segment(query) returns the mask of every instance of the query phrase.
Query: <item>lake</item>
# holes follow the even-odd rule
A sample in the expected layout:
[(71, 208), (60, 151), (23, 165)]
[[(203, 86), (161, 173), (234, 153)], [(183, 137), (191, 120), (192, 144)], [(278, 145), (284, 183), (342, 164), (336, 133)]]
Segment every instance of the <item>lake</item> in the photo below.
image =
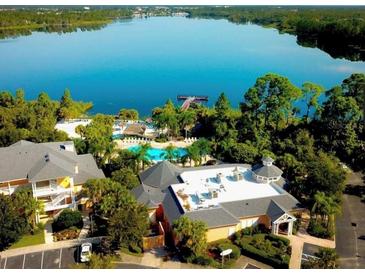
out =
[(353, 72), (365, 72), (365, 62), (353, 62), (342, 59), (334, 59), (320, 49), (300, 47), (296, 42), (296, 37), (288, 34), (279, 34), (277, 30), (265, 28), (255, 25), (236, 25), (224, 20), (202, 19), (191, 19), (180, 17), (153, 17), (146, 19), (135, 19), (117, 22), (97, 31), (80, 31), (66, 34), (42, 33), (36, 32), (31, 35), (12, 39), (0, 40), (0, 90), (9, 90), (13, 92), (18, 88), (24, 88), (28, 99), (34, 99), (40, 91), (45, 91), (54, 99), (60, 99), (66, 86), (71, 90), (73, 98), (77, 100), (91, 101), (95, 104), (92, 113), (100, 112), (114, 114), (121, 108), (135, 108), (143, 115), (149, 115), (152, 108), (163, 104), (169, 98), (176, 100), (177, 94), (209, 95), (209, 105), (214, 103), (220, 93), (224, 91), (235, 108), (242, 101), (244, 92), (255, 83), (256, 78), (268, 72), (274, 72), (287, 77), (295, 84), (299, 86), (306, 81), (316, 82), (328, 88), (338, 84)]

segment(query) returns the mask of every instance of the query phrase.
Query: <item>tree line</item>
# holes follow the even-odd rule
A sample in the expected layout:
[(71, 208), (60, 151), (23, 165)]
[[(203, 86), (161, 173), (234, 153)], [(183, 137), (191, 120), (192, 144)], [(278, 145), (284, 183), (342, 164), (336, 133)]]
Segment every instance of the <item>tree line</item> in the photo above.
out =
[(198, 7), (186, 8), (185, 11), (189, 13), (190, 17), (211, 18), (226, 18), (231, 22), (240, 24), (249, 22), (267, 27), (272, 27), (277, 29), (283, 33), (288, 33), (297, 35), (297, 41), (299, 45), (310, 47), (317, 47), (326, 52), (335, 58), (345, 58), (354, 61), (365, 60), (365, 55), (363, 49), (365, 46), (365, 9), (362, 7), (297, 7), (293, 6), (283, 7), (277, 7)]
[(28, 8), (26, 9), (22, 9), (0, 10), (0, 38), (16, 37), (22, 35), (30, 35), (34, 31), (51, 32), (64, 33), (73, 32), (80, 28), (82, 31), (89, 30), (97, 30), (116, 20), (124, 18), (131, 18), (132, 14), (131, 8), (99, 9), (84, 10), (80, 8), (34, 9)]

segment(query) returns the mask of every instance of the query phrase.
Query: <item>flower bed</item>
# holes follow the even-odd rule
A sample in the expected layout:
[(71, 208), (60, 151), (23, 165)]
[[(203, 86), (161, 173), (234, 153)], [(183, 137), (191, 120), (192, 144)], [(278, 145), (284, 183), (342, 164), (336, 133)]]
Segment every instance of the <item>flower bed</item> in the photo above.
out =
[(73, 239), (77, 239), (79, 235), (81, 230), (76, 227), (70, 227), (70, 228), (54, 233), (53, 236), (55, 241), (69, 240)]

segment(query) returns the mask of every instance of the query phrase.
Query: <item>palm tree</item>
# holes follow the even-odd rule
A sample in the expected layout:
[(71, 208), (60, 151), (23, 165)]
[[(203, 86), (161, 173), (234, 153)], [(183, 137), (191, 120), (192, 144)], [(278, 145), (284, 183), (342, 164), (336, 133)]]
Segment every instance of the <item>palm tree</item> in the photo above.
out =
[(186, 148), (187, 156), (189, 158), (190, 162), (190, 166), (192, 166), (192, 161), (194, 161), (195, 166), (199, 165), (199, 164), (201, 161), (201, 156), (199, 150), (197, 146), (192, 145)]
[(187, 138), (187, 132), (189, 129), (190, 131), (193, 126), (196, 120), (196, 113), (193, 111), (188, 110), (181, 112), (179, 115), (179, 119), (181, 127), (181, 128), (185, 130), (185, 138)]
[(27, 220), (29, 225), (30, 225), (31, 232), (33, 233), (37, 223), (39, 219), (39, 215), (44, 213), (44, 206), (43, 202), (40, 201), (33, 197), (32, 192), (29, 188), (20, 188), (20, 189), (16, 191), (13, 195), (14, 195), (14, 201), (16, 205), (16, 206), (24, 215)]
[(140, 165), (142, 165), (142, 170), (144, 170), (145, 166), (146, 165), (150, 164), (150, 161), (147, 156), (148, 152), (148, 151), (151, 147), (152, 146), (148, 143), (144, 144), (142, 144), (136, 153), (137, 169), (138, 172), (139, 170)]
[(337, 262), (338, 256), (335, 250), (336, 249), (328, 248), (320, 248), (319, 251), (314, 254), (315, 256), (319, 258), (317, 262), (318, 266), (318, 268), (325, 269), (333, 269), (337, 268)]
[(164, 154), (163, 152), (161, 156), (165, 159), (171, 162), (172, 162), (177, 159), (176, 147), (171, 144), (169, 144), (165, 149), (165, 153)]

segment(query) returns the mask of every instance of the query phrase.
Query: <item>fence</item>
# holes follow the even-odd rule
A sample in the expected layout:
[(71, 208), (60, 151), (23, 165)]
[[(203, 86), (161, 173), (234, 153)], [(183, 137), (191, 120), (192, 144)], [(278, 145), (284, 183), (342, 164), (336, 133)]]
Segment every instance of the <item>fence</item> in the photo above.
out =
[(158, 234), (160, 235), (148, 237), (143, 237), (143, 251), (148, 250), (153, 248), (162, 247), (165, 245), (165, 233), (162, 225), (160, 221), (158, 224)]

